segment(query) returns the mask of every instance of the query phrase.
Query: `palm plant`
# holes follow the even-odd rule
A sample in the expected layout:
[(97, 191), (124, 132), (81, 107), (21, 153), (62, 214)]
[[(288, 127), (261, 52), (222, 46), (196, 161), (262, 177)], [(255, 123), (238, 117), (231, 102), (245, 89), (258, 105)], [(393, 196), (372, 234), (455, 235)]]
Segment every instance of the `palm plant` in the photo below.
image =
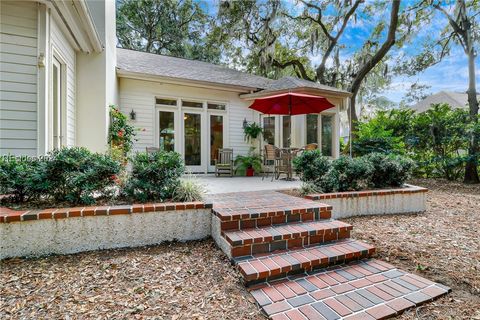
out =
[(252, 152), (252, 150), (247, 154), (249, 155), (238, 155), (235, 159), (234, 163), (236, 167), (236, 170), (237, 174), (241, 175), (245, 175), (247, 171), (247, 169), (252, 169), (256, 172), (260, 172), (262, 169), (262, 161), (260, 155)]

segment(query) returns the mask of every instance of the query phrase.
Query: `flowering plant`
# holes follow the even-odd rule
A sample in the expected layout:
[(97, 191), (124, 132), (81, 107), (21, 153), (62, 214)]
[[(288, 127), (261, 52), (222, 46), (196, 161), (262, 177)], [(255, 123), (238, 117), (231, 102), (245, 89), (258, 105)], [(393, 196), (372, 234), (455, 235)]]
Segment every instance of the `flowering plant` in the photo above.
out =
[(122, 157), (126, 157), (127, 153), (131, 151), (134, 141), (136, 141), (135, 137), (137, 129), (133, 126), (129, 124), (127, 116), (122, 113), (116, 106), (110, 104), (110, 124), (108, 137), (108, 141), (110, 148), (120, 152)]

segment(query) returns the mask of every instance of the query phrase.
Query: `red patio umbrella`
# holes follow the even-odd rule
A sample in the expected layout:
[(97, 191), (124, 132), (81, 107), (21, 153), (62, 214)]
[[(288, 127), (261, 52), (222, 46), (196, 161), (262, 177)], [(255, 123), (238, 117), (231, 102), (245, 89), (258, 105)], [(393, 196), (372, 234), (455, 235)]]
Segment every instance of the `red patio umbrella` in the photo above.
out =
[(253, 103), (249, 108), (265, 114), (278, 115), (291, 115), (314, 114), (319, 113), (335, 106), (324, 97), (298, 93), (291, 93), (289, 92), (255, 99)]

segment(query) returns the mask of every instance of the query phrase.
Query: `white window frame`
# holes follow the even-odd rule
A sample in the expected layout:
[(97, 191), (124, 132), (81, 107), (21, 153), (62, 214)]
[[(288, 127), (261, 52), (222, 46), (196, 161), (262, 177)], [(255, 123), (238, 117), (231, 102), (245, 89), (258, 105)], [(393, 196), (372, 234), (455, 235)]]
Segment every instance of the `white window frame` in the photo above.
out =
[(322, 116), (331, 116), (332, 120), (332, 137), (331, 142), (330, 140), (331, 146), (332, 154), (327, 157), (335, 158), (337, 157), (336, 153), (336, 148), (335, 143), (338, 139), (336, 129), (336, 121), (337, 121), (336, 117), (337, 113), (333, 112), (323, 112), (319, 114), (319, 125), (318, 129), (319, 133), (319, 142), (318, 147), (322, 152)]
[[(229, 103), (225, 101), (207, 99), (203, 99), (181, 96), (156, 95), (154, 98), (155, 111), (154, 112), (155, 121), (154, 136), (155, 147), (159, 147), (159, 111), (165, 111), (174, 112), (175, 140), (175, 151), (181, 154), (184, 160), (185, 154), (185, 136), (184, 117), (185, 113), (193, 113), (201, 115), (201, 164), (198, 166), (187, 166), (187, 169), (196, 173), (205, 173), (214, 171), (214, 166), (210, 166), (210, 115), (223, 115), (223, 148), (229, 147)], [(161, 99), (169, 99), (177, 101), (176, 106), (168, 105), (156, 104), (156, 98)], [(202, 108), (182, 106), (182, 101), (198, 102), (202, 103)], [(220, 104), (225, 105), (225, 110), (208, 109), (208, 103)]]
[[(334, 111), (325, 111), (314, 115), (318, 116), (317, 117), (317, 140), (318, 148), (321, 152), (322, 148), (322, 116), (332, 116), (332, 138), (331, 142), (332, 146), (332, 155), (327, 157), (338, 158), (338, 153), (337, 148), (335, 142), (338, 138), (337, 135), (337, 119), (338, 113)], [(304, 120), (304, 124), (305, 128), (303, 132), (304, 138), (303, 137), (304, 144), (307, 144), (307, 115), (305, 115)]]
[[(53, 53), (51, 57), (50, 80), (49, 89), (50, 93), (49, 112), (48, 123), (51, 124), (47, 126), (49, 129), (49, 150), (60, 148), (67, 145), (67, 118), (66, 101), (67, 71), (66, 62), (55, 48), (52, 48)], [(59, 115), (57, 119), (55, 119), (54, 91), (53, 74), (54, 66), (58, 69), (59, 75), (57, 82), (59, 86), (57, 94), (58, 108), (57, 112)], [(59, 135), (55, 137), (55, 130)]]

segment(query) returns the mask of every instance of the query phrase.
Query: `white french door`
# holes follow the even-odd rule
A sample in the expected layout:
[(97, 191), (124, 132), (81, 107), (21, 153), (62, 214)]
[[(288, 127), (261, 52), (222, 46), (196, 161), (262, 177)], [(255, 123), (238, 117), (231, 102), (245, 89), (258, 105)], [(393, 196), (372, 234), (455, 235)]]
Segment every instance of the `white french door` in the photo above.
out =
[(179, 151), (179, 147), (177, 134), (179, 125), (178, 122), (178, 111), (171, 108), (166, 107), (164, 108), (156, 108), (156, 119), (158, 131), (157, 130), (156, 139), (157, 145), (160, 150), (167, 151)]
[(206, 162), (206, 134), (205, 113), (201, 111), (183, 109), (182, 113), (183, 143), (182, 145), (183, 149), (181, 153), (183, 154), (186, 167), (192, 172), (206, 172), (207, 163)]
[(226, 135), (227, 137), (226, 128), (226, 114), (217, 112), (207, 112), (208, 124), (208, 172), (214, 172), (215, 168), (215, 161), (218, 157), (218, 150), (224, 148), (226, 141)]
[(155, 140), (156, 146), (165, 151), (174, 151), (181, 154), (188, 171), (195, 173), (202, 173), (213, 172), (215, 168), (214, 161), (217, 157), (218, 153), (218, 149), (228, 147), (228, 142), (227, 117), (226, 104), (215, 102), (166, 98), (156, 98), (156, 131)]

